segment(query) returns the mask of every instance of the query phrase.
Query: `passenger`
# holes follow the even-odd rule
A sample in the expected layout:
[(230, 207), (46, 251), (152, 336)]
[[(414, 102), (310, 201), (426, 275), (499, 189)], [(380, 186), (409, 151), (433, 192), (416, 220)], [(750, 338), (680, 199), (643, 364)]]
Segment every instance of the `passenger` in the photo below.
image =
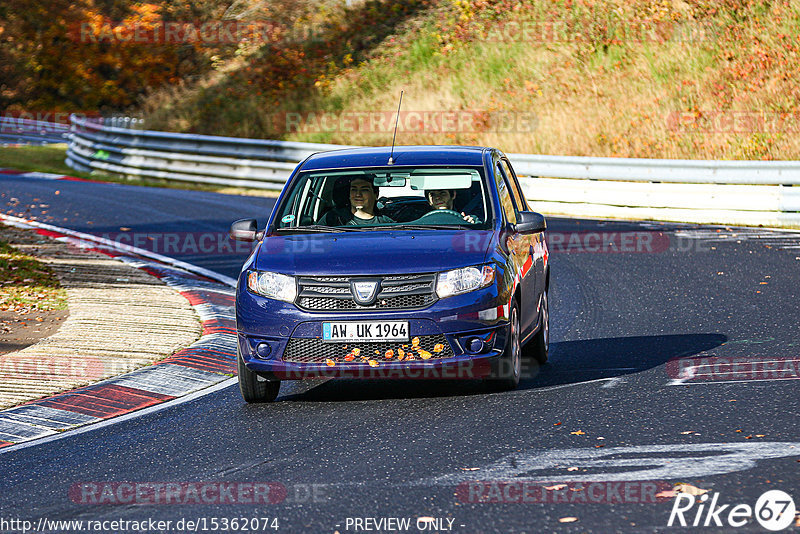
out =
[(353, 217), (347, 224), (350, 225), (365, 225), (372, 224), (391, 223), (395, 222), (390, 218), (379, 213), (376, 205), (380, 189), (369, 180), (357, 178), (350, 182), (350, 200), (351, 210)]
[(353, 226), (377, 224), (394, 223), (392, 219), (380, 213), (376, 206), (379, 190), (371, 181), (363, 178), (355, 178), (350, 182), (349, 193), (349, 209), (335, 209), (328, 212), (320, 219), (319, 224), (330, 226), (341, 226), (346, 225)]
[[(426, 198), (433, 210), (449, 210), (454, 211), (454, 201), (456, 197), (456, 190), (439, 189), (437, 190), (426, 190)], [(473, 215), (468, 215), (461, 211), (460, 215), (468, 222), (474, 224), (478, 223), (479, 219)]]

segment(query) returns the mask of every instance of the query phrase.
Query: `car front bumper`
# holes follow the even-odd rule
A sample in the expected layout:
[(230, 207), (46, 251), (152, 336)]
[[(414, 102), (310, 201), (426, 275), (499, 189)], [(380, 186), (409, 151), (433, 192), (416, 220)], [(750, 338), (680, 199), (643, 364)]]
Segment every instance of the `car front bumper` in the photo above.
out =
[[(327, 377), (366, 378), (457, 379), (485, 379), (498, 361), (506, 344), (508, 328), (508, 305), (503, 303), (508, 297), (497, 293), (494, 287), (440, 300), (425, 309), (357, 312), (320, 313), (303, 311), (292, 304), (264, 298), (241, 289), (241, 284), (237, 296), (237, 329), (240, 356), (248, 369), (271, 379), (290, 380)], [(409, 340), (404, 342), (332, 343), (322, 341), (322, 323), (333, 321), (409, 321)], [(483, 342), (478, 351), (469, 342), (477, 338)], [(401, 351), (412, 358), (397, 361)], [(414, 337), (421, 341), (415, 346)]]
[(265, 361), (254, 358), (245, 358), (245, 364), (249, 369), (270, 379), (287, 380), (297, 380), (317, 378), (354, 378), (377, 379), (420, 379), (475, 380), (489, 377), (500, 356), (497, 351), (486, 354), (465, 356), (457, 358), (443, 359), (432, 361), (417, 360), (410, 362), (381, 362), (376, 368), (362, 362), (338, 363), (332, 367), (326, 364), (287, 362), (279, 360)]
[[(256, 295), (245, 289), (240, 280), (236, 300), (236, 321), (240, 356), (248, 369), (271, 379), (292, 380), (321, 377), (442, 379), (479, 379), (487, 377), (499, 359), (506, 344), (510, 295), (508, 291), (500, 292), (496, 284), (483, 289), (438, 300), (424, 309), (403, 310), (315, 312), (302, 310), (293, 304)], [(408, 321), (409, 339), (403, 342), (333, 343), (322, 341), (322, 323), (347, 321)], [(477, 337), (483, 342), (479, 351), (469, 343)], [(397, 361), (401, 352), (405, 352), (406, 360)]]

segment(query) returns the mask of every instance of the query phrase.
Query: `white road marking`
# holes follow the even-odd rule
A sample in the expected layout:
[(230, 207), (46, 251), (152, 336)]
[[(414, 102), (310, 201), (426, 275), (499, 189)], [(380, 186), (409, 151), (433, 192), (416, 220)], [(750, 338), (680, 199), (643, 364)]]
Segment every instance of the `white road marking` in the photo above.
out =
[(216, 305), (208, 303), (203, 303), (195, 305), (195, 310), (200, 317), (202, 321), (212, 319), (226, 319), (235, 321), (235, 312), (232, 305)]
[(616, 377), (610, 378), (603, 378), (577, 382), (572, 383), (553, 386), (539, 388), (535, 388), (522, 390), (516, 390), (509, 393), (516, 394), (535, 393), (546, 392), (580, 385), (601, 382), (606, 382), (614, 380)]
[(69, 229), (35, 221), (28, 220), (0, 213), (0, 220), (3, 220), (13, 226), (32, 227), (54, 231), (81, 240), (105, 246), (117, 251), (125, 252), (152, 259), (164, 264), (180, 268), (185, 270), (220, 282), (231, 287), (236, 287), (237, 280), (210, 270), (143, 249), (93, 235), (75, 231)]
[(54, 430), (42, 427), (22, 423), (18, 421), (0, 416), (0, 440), (14, 442), (35, 439), (56, 433)]
[(32, 404), (14, 407), (4, 410), (0, 415), (4, 418), (42, 427), (57, 429), (99, 421), (99, 418), (84, 414), (50, 407)]
[(139, 370), (128, 373), (110, 381), (109, 383), (144, 391), (177, 397), (196, 391), (226, 380), (227, 376), (198, 369), (169, 364), (160, 364), (145, 367)]
[(794, 380), (800, 379), (800, 377), (794, 377), (790, 378), (781, 378), (759, 379), (733, 380), (707, 380), (686, 382), (685, 379), (676, 379), (672, 380), (666, 384), (667, 386), (686, 385), (716, 385), (721, 384), (742, 383), (765, 382), (770, 382)]
[[(236, 378), (229, 379), (226, 375), (170, 364), (161, 364), (141, 369), (107, 382), (158, 393), (185, 396), (150, 407), (106, 420), (96, 419), (84, 420), (79, 413), (69, 417), (54, 413), (60, 411), (38, 406), (39, 412), (31, 412), (32, 405), (12, 408), (0, 413), (0, 440), (13, 442), (14, 446), (0, 447), (0, 454), (6, 453), (51, 441), (62, 437), (97, 429), (198, 398), (238, 382)], [(72, 243), (78, 246), (103, 248), (124, 252), (131, 252), (162, 262), (151, 266), (163, 274), (160, 279), (179, 290), (192, 290), (211, 291), (233, 296), (236, 280), (217, 273), (170, 258), (94, 236), (51, 225), (0, 214), (0, 220), (7, 225), (24, 228), (41, 228), (67, 235), (55, 239)], [(202, 337), (188, 348), (215, 350), (230, 354), (236, 354), (236, 337), (229, 334), (210, 334)], [(218, 319), (225, 310), (225, 306), (207, 305), (198, 310), (202, 319)], [(180, 267), (194, 274), (217, 280), (229, 287), (224, 287), (206, 280), (197, 280), (190, 276), (183, 276), (177, 271)], [(142, 267), (150, 262), (119, 256), (120, 260)], [(233, 315), (226, 313), (222, 319)]]
[[(506, 456), (473, 472), (457, 472), (420, 480), (415, 485), (457, 485), (463, 482), (479, 480), (512, 480), (516, 482), (563, 481), (623, 481), (693, 479), (747, 470), (755, 467), (758, 460), (800, 456), (800, 442), (748, 442), (740, 443), (677, 444), (618, 447), (604, 449), (586, 448), (520, 452)], [(567, 471), (567, 467), (585, 469), (591, 472), (573, 474)]]
[(71, 430), (67, 432), (50, 435), (33, 441), (27, 441), (7, 447), (0, 448), (0, 455), (15, 452), (33, 446), (37, 446), (68, 437), (72, 437), (87, 432), (93, 431), (166, 409), (197, 399), (234, 385), (238, 385), (238, 379), (233, 377), (215, 385), (179, 398), (123, 415)]
[(25, 178), (35, 178), (49, 180), (60, 180), (66, 177), (65, 175), (49, 173), (39, 172), (24, 172), (16, 175)]
[[(739, 362), (728, 362), (724, 361), (720, 363), (700, 364), (691, 366), (686, 369), (698, 369), (706, 367), (711, 368), (717, 368), (724, 365), (731, 366), (739, 365)], [(783, 358), (785, 359), (766, 360), (762, 359), (754, 360), (757, 364), (775, 363), (779, 363), (796, 362), (800, 363), (800, 359), (792, 358)], [(705, 376), (700, 374), (696, 374), (692, 376)]]
[(800, 235), (797, 231), (774, 229), (769, 230), (749, 228), (719, 228), (720, 232), (715, 229), (690, 229), (678, 230), (674, 233), (678, 239), (692, 239), (702, 241), (706, 243), (714, 243), (737, 242), (754, 240), (760, 244), (780, 249), (797, 249), (800, 242)]
[(3, 411), (0, 415), (0, 439), (7, 441), (17, 442), (21, 440), (34, 440), (45, 436), (54, 434), (66, 428), (92, 423), (101, 420), (96, 417), (64, 410), (32, 404), (14, 407)]
[[(797, 373), (797, 369), (790, 364), (800, 364), (800, 359), (794, 358), (787, 358), (768, 360), (759, 359), (748, 362), (743, 362), (737, 359), (721, 358), (711, 363), (700, 363), (687, 366), (682, 368), (678, 378), (670, 380), (666, 385), (671, 386), (694, 384), (714, 384), (781, 381), (800, 379)], [(746, 376), (750, 372), (754, 377), (735, 380), (722, 379), (725, 376), (733, 376), (737, 377)], [(757, 377), (767, 374), (791, 374), (795, 376), (776, 376), (764, 378)], [(747, 363), (751, 364), (751, 370), (741, 370), (737, 368)], [(781, 369), (777, 368), (781, 363), (785, 367)], [(752, 369), (757, 364), (759, 369)]]
[(613, 377), (605, 384), (600, 387), (605, 388), (612, 388), (625, 383), (626, 379), (623, 377)]
[(191, 345), (186, 349), (199, 349), (216, 350), (220, 352), (231, 354), (236, 354), (237, 349), (238, 349), (236, 337), (230, 334), (207, 334)]

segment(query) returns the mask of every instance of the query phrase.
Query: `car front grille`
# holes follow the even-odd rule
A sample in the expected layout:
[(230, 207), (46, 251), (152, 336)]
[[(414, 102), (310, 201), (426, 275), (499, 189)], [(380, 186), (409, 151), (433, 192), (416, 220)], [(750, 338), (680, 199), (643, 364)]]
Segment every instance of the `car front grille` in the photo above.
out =
[[(409, 361), (408, 355), (412, 355), (414, 361), (423, 361), (422, 354), (429, 355), (429, 359), (440, 359), (453, 357), (452, 349), (443, 334), (425, 336), (418, 336), (418, 345), (411, 342), (368, 342), (346, 343), (326, 343), (318, 339), (291, 338), (288, 343), (284, 352), (283, 360), (288, 362), (307, 363), (324, 363), (328, 360), (344, 364), (349, 363), (344, 357), (358, 348), (359, 355), (352, 359), (352, 363), (362, 363), (363, 359), (376, 361), (380, 363), (397, 362), (400, 349), (404, 352), (404, 361)], [(387, 357), (387, 351), (392, 351), (391, 357)]]
[(380, 279), (380, 290), (374, 303), (364, 307), (355, 301), (350, 290), (350, 281), (359, 281), (362, 277), (300, 277), (299, 282), (299, 292), (296, 304), (302, 309), (312, 311), (358, 311), (405, 310), (424, 308), (438, 300), (435, 293), (435, 274), (414, 274), (410, 275), (390, 275), (379, 277), (363, 277), (366, 281)]

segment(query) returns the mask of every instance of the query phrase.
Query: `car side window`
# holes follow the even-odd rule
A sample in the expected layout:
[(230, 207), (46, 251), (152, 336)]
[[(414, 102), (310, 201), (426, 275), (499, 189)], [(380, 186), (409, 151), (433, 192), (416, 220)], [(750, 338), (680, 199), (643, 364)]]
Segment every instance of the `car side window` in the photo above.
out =
[(519, 183), (515, 174), (509, 163), (505, 160), (500, 160), (500, 164), (505, 173), (507, 179), (510, 185), (512, 197), (519, 211), (525, 211), (529, 210), (525, 197), (519, 185)]
[(312, 182), (306, 194), (307, 196), (302, 210), (302, 214), (300, 224), (305, 225), (313, 224), (313, 221), (318, 217), (318, 213), (320, 209), (321, 198), (320, 193), (321, 189), (322, 179), (319, 179)]
[(516, 224), (517, 220), (516, 211), (505, 179), (503, 175), (503, 172), (498, 162), (495, 167), (494, 172), (497, 188), (501, 205), (506, 216), (507, 221), (511, 224)]

